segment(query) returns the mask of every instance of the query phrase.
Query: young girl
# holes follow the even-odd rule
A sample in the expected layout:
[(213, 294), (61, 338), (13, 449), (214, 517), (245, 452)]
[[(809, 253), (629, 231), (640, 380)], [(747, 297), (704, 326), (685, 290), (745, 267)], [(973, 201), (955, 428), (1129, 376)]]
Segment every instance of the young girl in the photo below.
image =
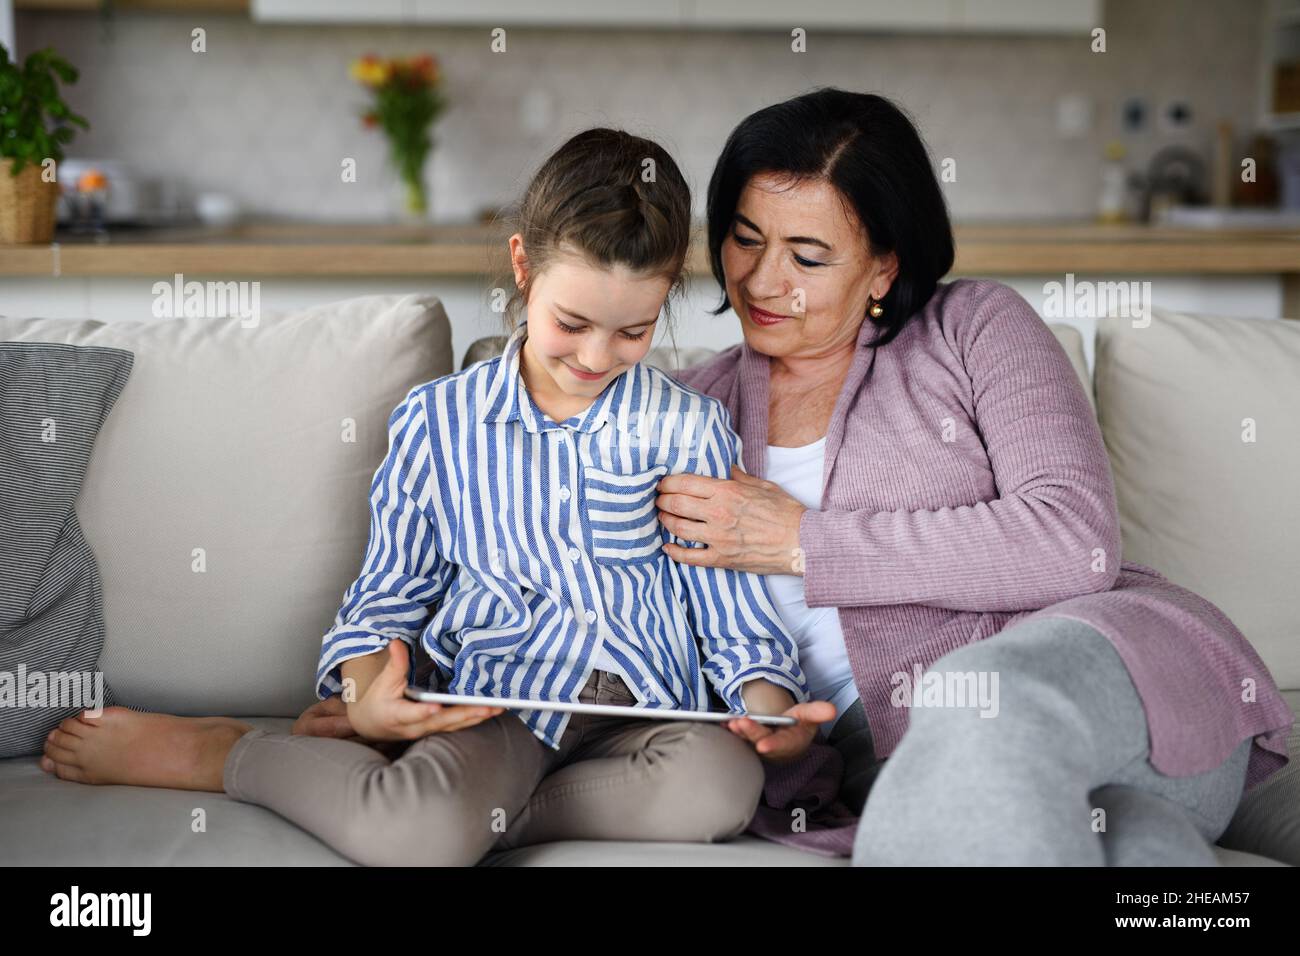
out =
[[(690, 193), (672, 158), (656, 144), (618, 131), (594, 128), (572, 138), (547, 160), (526, 191), (510, 250), (517, 291), (506, 315), (527, 309), (500, 356), (410, 390), (389, 419), (390, 445), (371, 485), (371, 532), (364, 563), (323, 642), (316, 684), (318, 697), (342, 696), (352, 739), (270, 734), (229, 719), (201, 726), (206, 742), (187, 778), (112, 780), (217, 789), (274, 810), (358, 862), (376, 864), (470, 864), (491, 850), (559, 839), (716, 841), (739, 835), (757, 807), (764, 776), (756, 750), (773, 759), (793, 758), (807, 747), (830, 705), (809, 702), (793, 644), (759, 576), (672, 563), (660, 547), (670, 536), (657, 521), (656, 484), (667, 473), (688, 472), (726, 479), (741, 451), (723, 405), (642, 364), (669, 293), (679, 286), (689, 241)], [(793, 714), (801, 723), (772, 733), (745, 719), (718, 725), (415, 703), (402, 695), (411, 677), (428, 687), (466, 694), (708, 710), (710, 689), (733, 711)], [(61, 736), (50, 760), (103, 783), (111, 760), (91, 758), (84, 719)], [(136, 744), (181, 733), (173, 726), (118, 733)], [(104, 724), (130, 720), (106, 710)]]

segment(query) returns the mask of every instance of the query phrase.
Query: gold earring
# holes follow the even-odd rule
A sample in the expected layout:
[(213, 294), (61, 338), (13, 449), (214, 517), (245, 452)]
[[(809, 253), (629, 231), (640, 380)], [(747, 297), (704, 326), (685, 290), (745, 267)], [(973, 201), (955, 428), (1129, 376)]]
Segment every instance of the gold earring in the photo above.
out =
[(877, 302), (873, 302), (869, 309), (869, 313), (872, 318), (880, 318), (884, 313), (883, 307)]

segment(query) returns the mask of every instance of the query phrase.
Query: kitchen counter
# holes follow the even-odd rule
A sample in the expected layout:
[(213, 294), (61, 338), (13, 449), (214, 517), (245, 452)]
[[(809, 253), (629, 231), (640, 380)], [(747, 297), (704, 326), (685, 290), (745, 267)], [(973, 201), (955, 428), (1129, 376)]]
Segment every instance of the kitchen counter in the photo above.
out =
[[(505, 267), (505, 232), (495, 227), (473, 224), (444, 226), (287, 222), (250, 222), (229, 228), (185, 227), (114, 230), (106, 241), (60, 234), (55, 245), (0, 245), (0, 276), (153, 276), (174, 274), (258, 276), (477, 276)], [(955, 275), (1099, 273), (1136, 274), (1300, 275), (1300, 230), (1182, 228), (1078, 223), (992, 224), (967, 223), (955, 226), (958, 250)], [(691, 273), (706, 273), (709, 267), (699, 233), (687, 266)]]
[[(113, 283), (128, 296), (136, 294), (135, 278), (170, 279), (173, 275), (220, 280), (270, 280), (289, 297), (315, 292), (343, 295), (405, 287), (427, 289), (434, 279), (440, 295), (454, 297), (463, 312), (481, 295), (482, 281), (509, 281), (505, 230), (482, 224), (449, 225), (297, 222), (254, 219), (226, 229), (192, 225), (150, 229), (113, 229), (106, 239), (59, 234), (57, 243), (46, 245), (0, 245), (0, 294), (6, 277), (50, 284), (31, 301), (46, 303), (62, 288), (65, 310), (129, 309), (99, 295)], [(1068, 273), (1108, 280), (1165, 276), (1164, 289), (1183, 288), (1199, 305), (1206, 282), (1239, 283), (1227, 299), (1246, 313), (1300, 317), (1300, 228), (1219, 228), (1097, 224), (1077, 222), (967, 222), (956, 225), (957, 259), (951, 274), (1000, 278), (1063, 277)], [(702, 233), (698, 231), (687, 264), (688, 273), (702, 279), (709, 275)], [(1246, 287), (1265, 294), (1273, 288), (1273, 301), (1238, 298)]]

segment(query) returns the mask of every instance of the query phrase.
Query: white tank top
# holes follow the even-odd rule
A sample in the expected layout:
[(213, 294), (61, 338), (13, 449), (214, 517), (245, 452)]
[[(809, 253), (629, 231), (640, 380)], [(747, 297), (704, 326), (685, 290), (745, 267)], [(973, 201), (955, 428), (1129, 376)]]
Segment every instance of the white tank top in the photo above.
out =
[[(765, 577), (777, 611), (797, 644), (800, 664), (806, 676), (811, 699), (831, 701), (837, 708), (837, 717), (842, 716), (858, 697), (845, 647), (837, 607), (809, 608), (805, 602), (804, 577), (794, 574), (784, 575), (778, 574)], [(820, 510), (826, 437), (815, 442), (795, 448), (767, 445), (767, 470), (765, 476), (807, 507)], [(821, 735), (828, 734), (832, 723), (821, 725)]]

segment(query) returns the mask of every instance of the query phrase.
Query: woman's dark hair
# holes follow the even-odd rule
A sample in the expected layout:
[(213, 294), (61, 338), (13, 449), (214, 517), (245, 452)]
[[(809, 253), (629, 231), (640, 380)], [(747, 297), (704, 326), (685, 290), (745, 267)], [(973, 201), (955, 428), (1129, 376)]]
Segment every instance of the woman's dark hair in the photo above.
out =
[[(690, 189), (671, 155), (655, 142), (619, 130), (595, 127), (574, 135), (545, 160), (526, 189), (516, 214), (500, 220), (522, 236), (529, 274), (522, 288), (516, 287), (512, 275), (506, 287), (512, 290), (504, 308), (506, 328), (514, 328), (527, 301), (532, 283), (559, 252), (572, 251), (603, 267), (622, 265), (635, 272), (663, 275), (671, 278), (670, 297), (682, 291), (684, 266), (690, 243), (691, 205)], [(665, 314), (671, 329), (669, 303), (665, 301)]]
[(720, 247), (731, 229), (739, 197), (750, 178), (760, 173), (785, 174), (795, 180), (823, 180), (834, 186), (865, 228), (872, 256), (896, 252), (900, 269), (881, 305), (885, 311), (880, 319), (870, 319), (881, 331), (871, 344), (882, 345), (892, 340), (909, 319), (924, 306), (954, 262), (954, 242), (946, 205), (927, 150), (911, 120), (893, 102), (879, 95), (821, 88), (749, 114), (731, 133), (716, 164), (708, 189), (708, 248), (713, 275), (722, 287), (722, 300), (714, 315), (729, 309)]

